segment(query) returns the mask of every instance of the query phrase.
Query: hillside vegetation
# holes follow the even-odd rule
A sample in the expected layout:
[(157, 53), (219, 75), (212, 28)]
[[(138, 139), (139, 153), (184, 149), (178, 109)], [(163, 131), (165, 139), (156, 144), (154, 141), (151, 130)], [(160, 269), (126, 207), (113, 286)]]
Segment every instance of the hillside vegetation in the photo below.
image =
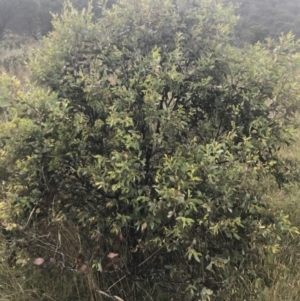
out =
[(281, 0), (225, 0), (228, 2), (239, 6), (236, 12), (240, 15), (240, 19), (236, 27), (236, 39), (238, 43), (248, 42), (249, 43), (255, 43), (259, 41), (263, 42), (267, 37), (278, 38), (282, 33), (286, 34), (291, 31), (295, 34), (296, 38), (300, 38), (300, 5), (299, 1), (295, 0), (279, 1)]
[[(15, 22), (2, 27), (0, 91), (0, 177), (2, 185), (0, 193), (1, 252), (0, 279), (0, 300), (135, 300), (188, 301), (297, 300), (299, 293), (299, 207), (298, 202), (299, 156), (297, 150), (300, 143), (297, 118), (300, 98), (299, 43), (291, 32), (280, 36), (276, 26), (264, 15), (270, 5), (266, 0), (263, 9), (245, 0), (239, 9), (224, 1), (204, 0), (118, 0), (102, 3), (74, 1), (64, 4), (58, 0), (51, 4), (56, 12), (50, 25), (43, 27), (52, 18), (48, 7), (36, 0), (32, 20), (38, 20), (38, 35), (20, 26), (27, 16), (14, 13)], [(267, 28), (267, 35), (247, 35), (254, 21)], [(289, 15), (296, 10), (296, 3), (291, 1)], [(7, 10), (12, 9), (5, 0), (0, 0)]]
[[(282, 33), (286, 34), (291, 31), (295, 34), (296, 38), (300, 38), (300, 23), (299, 19), (300, 11), (300, 4), (298, 0), (289, 0), (285, 1), (275, 0), (223, 0), (223, 4), (234, 4), (237, 8), (236, 13), (240, 18), (235, 28), (234, 36), (235, 42), (239, 45), (245, 43), (255, 43), (259, 41), (263, 42), (267, 37), (278, 38)], [(37, 41), (50, 32), (53, 28), (51, 21), (53, 13), (58, 15), (62, 12), (64, 0), (0, 0), (0, 40), (5, 38), (8, 32), (12, 32), (27, 36)], [(95, 20), (101, 16), (102, 8), (105, 2), (106, 7), (112, 7), (116, 0), (99, 1), (95, 0), (69, 0), (75, 8), (80, 10), (87, 7), (89, 2), (92, 6), (93, 18)]]

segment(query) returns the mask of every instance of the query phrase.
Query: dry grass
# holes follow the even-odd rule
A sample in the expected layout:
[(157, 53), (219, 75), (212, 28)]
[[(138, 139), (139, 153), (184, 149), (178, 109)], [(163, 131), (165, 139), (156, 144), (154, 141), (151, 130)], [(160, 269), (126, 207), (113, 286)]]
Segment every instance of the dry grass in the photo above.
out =
[[(61, 234), (61, 241), (68, 259), (66, 261), (66, 265), (64, 269), (58, 260), (53, 264), (49, 264), (49, 257), (45, 256), (46, 260), (45, 264), (38, 266), (33, 264), (34, 258), (30, 258), (29, 261), (22, 257), (17, 257), (17, 265), (13, 267), (8, 264), (7, 257), (7, 250), (5, 250), (5, 238), (0, 236), (0, 254), (5, 254), (0, 261), (0, 301), (67, 301), (71, 300), (90, 301), (104, 301), (103, 296), (98, 292), (99, 288), (96, 275), (91, 268), (84, 271), (70, 269), (73, 262), (74, 262), (75, 254), (78, 255), (78, 240), (74, 232), (70, 233), (71, 228), (67, 227), (55, 227)], [(47, 251), (52, 257), (53, 253), (51, 246), (46, 251), (42, 246), (42, 242), (37, 244), (36, 251), (45, 255)]]
[[(261, 299), (263, 301), (295, 301), (300, 299), (300, 236), (294, 237), (285, 237), (282, 242), (282, 248), (276, 257), (277, 265), (277, 270), (274, 275), (276, 280), (274, 284), (263, 292)], [(281, 210), (290, 217), (291, 222), (300, 229), (300, 194), (299, 183), (290, 184), (285, 186), (284, 190), (277, 189), (275, 185), (269, 183), (267, 194), (269, 203), (273, 209), (280, 211)], [(281, 150), (281, 156), (288, 159), (296, 162), (300, 162), (300, 130), (298, 130), (294, 144), (286, 147)], [(299, 116), (297, 116), (295, 122), (299, 124)]]
[(32, 51), (32, 46), (37, 44), (37, 42), (33, 40), (26, 37), (11, 35), (7, 35), (0, 43), (0, 73), (5, 72), (12, 76), (17, 76), (20, 80), (25, 79), (29, 77), (29, 73), (25, 65), (28, 58)]
[[(300, 237), (298, 236), (293, 238), (289, 237), (284, 238), (282, 242), (282, 248), (276, 257), (277, 263), (277, 270), (274, 276), (276, 280), (274, 284), (263, 292), (262, 301), (286, 301), (299, 300), (300, 292), (300, 272), (299, 268), (300, 264)], [(282, 210), (290, 216), (292, 223), (300, 228), (300, 210), (299, 197), (300, 193), (295, 184), (294, 186), (290, 187), (287, 193), (279, 195), (273, 199), (274, 206)]]

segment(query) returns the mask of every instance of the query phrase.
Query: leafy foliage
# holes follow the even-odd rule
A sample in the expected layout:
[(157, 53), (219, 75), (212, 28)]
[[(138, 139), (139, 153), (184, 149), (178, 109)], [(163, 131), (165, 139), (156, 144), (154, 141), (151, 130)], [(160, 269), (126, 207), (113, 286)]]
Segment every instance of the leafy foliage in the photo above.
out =
[[(105, 276), (94, 282), (106, 294), (116, 295), (128, 300), (156, 298), (162, 291), (181, 300), (234, 300), (240, 296), (247, 298), (258, 291), (250, 291), (248, 284), (255, 282), (263, 285), (269, 281), (268, 276), (259, 266), (277, 251), (282, 233), (297, 233), (285, 216), (275, 214), (264, 204), (265, 192), (259, 183), (265, 176), (271, 174), (281, 183), (287, 167), (278, 157), (277, 148), (291, 140), (290, 121), (299, 99), (298, 44), (291, 35), (281, 37), (278, 44), (270, 39), (266, 46), (258, 44), (240, 49), (230, 45), (232, 30), (237, 21), (232, 9), (210, 0), (198, 1), (120, 0), (111, 9), (103, 7), (100, 21), (93, 22), (92, 8), (79, 12), (68, 3), (61, 16), (55, 16), (53, 22), (54, 29), (35, 52), (29, 64), (35, 83), (22, 88), (17, 80), (2, 76), (0, 83), (4, 93), (0, 100), (10, 108), (5, 107), (6, 118), (2, 123), (0, 134), (1, 155), (0, 162), (6, 208), (10, 210), (11, 222), (8, 226), (22, 243), (16, 244), (16, 251), (27, 251), (38, 258), (55, 257), (64, 268), (71, 264), (70, 242), (62, 236), (70, 226), (79, 238), (71, 252), (83, 252), (92, 266)], [(89, 294), (95, 299), (95, 287)]]

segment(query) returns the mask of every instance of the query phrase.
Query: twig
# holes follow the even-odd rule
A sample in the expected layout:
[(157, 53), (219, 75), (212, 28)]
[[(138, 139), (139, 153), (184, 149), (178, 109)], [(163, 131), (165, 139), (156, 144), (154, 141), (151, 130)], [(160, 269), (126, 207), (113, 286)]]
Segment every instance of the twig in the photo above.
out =
[(130, 274), (127, 274), (125, 275), (116, 282), (110, 286), (107, 290), (108, 291), (118, 283), (128, 276)]
[(165, 246), (162, 246), (162, 247), (158, 249), (152, 254), (141, 263), (137, 266), (139, 267), (145, 263), (151, 258), (159, 251)]
[(36, 204), (30, 213), (29, 217), (25, 226), (24, 229), (24, 231), (27, 227), (34, 212), (37, 206)]

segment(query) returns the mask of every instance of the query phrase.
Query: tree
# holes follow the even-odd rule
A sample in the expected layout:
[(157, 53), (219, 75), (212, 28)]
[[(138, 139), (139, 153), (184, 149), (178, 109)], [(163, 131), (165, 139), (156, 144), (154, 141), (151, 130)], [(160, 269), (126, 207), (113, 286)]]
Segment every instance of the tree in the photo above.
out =
[[(290, 34), (277, 43), (269, 39), (267, 47), (260, 44), (239, 49), (230, 45), (231, 33), (236, 21), (232, 8), (211, 0), (182, 1), (178, 0), (120, 0), (110, 9), (103, 7), (100, 21), (93, 23), (92, 8), (79, 12), (70, 5), (65, 6), (63, 14), (53, 19), (53, 30), (33, 56), (30, 65), (33, 85), (22, 88), (19, 82), (4, 76), (0, 82), (5, 87), (1, 102), (9, 104), (0, 132), (2, 180), (7, 184), (4, 196), (11, 211), (11, 220), (7, 227), (16, 229), (14, 235), (23, 237), (18, 250), (27, 248), (29, 254), (45, 258), (56, 256), (63, 267), (71, 264), (69, 258), (78, 252), (85, 252), (88, 263), (104, 275), (90, 292), (90, 299), (98, 300), (95, 292), (115, 295), (128, 300), (164, 299), (162, 294), (182, 300), (234, 300), (241, 296), (245, 299), (256, 292), (251, 283), (264, 283), (268, 281), (263, 265), (279, 247), (280, 236), (286, 232), (297, 232), (285, 217), (270, 211), (264, 202), (266, 194), (260, 180), (271, 175), (280, 182), (286, 166), (277, 155), (278, 147), (291, 139), (289, 133), (290, 119), (299, 100), (298, 45)], [(80, 237), (77, 244), (61, 238), (72, 232), (72, 237)], [(75, 263), (84, 263), (81, 254)]]

